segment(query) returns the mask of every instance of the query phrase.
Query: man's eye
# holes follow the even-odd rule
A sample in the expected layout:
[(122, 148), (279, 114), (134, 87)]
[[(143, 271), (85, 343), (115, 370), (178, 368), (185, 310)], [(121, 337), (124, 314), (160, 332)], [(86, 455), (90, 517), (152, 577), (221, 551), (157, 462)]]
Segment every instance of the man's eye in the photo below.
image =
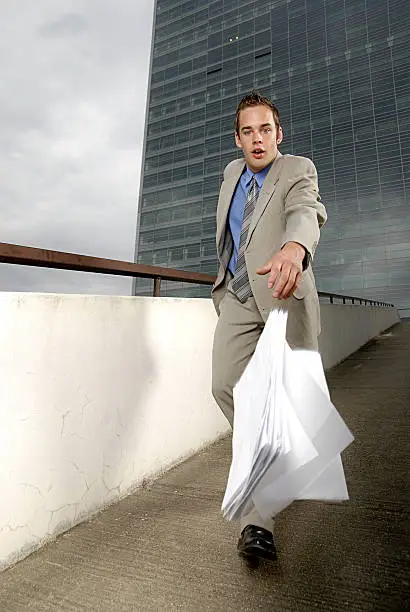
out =
[(269, 128), (265, 128), (264, 131), (264, 133), (270, 133), (271, 131), (271, 129)]
[(249, 130), (245, 130), (244, 133), (245, 136), (249, 136), (251, 133), (251, 131)]

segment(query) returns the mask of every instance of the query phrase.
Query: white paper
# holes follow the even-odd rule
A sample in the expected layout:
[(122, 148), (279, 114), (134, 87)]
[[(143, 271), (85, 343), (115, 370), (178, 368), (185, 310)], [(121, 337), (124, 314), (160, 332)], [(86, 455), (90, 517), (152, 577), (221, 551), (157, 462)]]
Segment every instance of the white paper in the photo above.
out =
[(330, 400), (320, 355), (313, 351), (298, 350), (292, 351), (286, 341), (287, 312), (272, 311), (262, 333), (253, 356), (234, 390), (235, 413), (232, 447), (232, 462), (222, 508), (223, 512), (228, 519), (237, 519), (254, 505), (263, 518), (267, 518), (276, 514), (296, 499), (345, 500), (348, 496), (340, 453), (352, 442), (353, 437)]

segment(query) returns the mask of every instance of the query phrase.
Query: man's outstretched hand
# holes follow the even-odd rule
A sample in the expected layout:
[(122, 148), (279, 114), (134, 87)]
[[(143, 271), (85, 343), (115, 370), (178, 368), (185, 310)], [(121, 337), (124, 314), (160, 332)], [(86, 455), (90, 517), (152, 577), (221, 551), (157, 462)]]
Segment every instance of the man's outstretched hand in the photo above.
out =
[(295, 242), (289, 242), (284, 245), (282, 249), (269, 260), (266, 265), (256, 270), (256, 274), (263, 275), (269, 274), (268, 283), (268, 288), (274, 289), (272, 294), (274, 298), (281, 299), (288, 299), (296, 290), (302, 274), (302, 263), (305, 256), (305, 250), (303, 246)]

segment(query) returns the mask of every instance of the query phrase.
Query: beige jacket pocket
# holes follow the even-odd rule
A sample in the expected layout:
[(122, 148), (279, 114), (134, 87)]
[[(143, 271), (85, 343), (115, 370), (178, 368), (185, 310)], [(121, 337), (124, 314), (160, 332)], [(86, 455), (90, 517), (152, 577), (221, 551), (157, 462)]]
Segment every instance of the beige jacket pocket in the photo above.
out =
[(308, 295), (314, 290), (316, 290), (315, 279), (314, 281), (313, 271), (311, 266), (309, 266), (306, 271), (302, 273), (302, 276), (297, 289), (296, 290), (293, 295), (296, 299), (300, 300), (305, 298)]

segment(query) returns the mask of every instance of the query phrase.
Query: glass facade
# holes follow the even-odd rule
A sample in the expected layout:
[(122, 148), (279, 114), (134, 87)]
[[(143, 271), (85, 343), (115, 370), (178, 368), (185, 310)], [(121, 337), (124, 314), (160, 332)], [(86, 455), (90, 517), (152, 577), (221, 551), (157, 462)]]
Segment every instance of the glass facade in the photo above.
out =
[[(410, 13), (408, 0), (157, 0), (156, 8), (137, 241), (137, 262), (216, 274), (215, 213), (223, 169), (228, 162), (240, 155), (233, 140), (233, 117), (238, 100), (253, 88), (269, 95), (280, 109), (284, 138), (280, 152), (309, 156), (318, 168), (320, 190), (329, 215), (314, 262), (318, 289), (380, 299), (395, 303), (405, 315), (410, 312)], [(209, 288), (171, 284), (165, 289), (168, 295), (209, 296)], [(150, 292), (147, 281), (137, 281), (136, 293)]]

